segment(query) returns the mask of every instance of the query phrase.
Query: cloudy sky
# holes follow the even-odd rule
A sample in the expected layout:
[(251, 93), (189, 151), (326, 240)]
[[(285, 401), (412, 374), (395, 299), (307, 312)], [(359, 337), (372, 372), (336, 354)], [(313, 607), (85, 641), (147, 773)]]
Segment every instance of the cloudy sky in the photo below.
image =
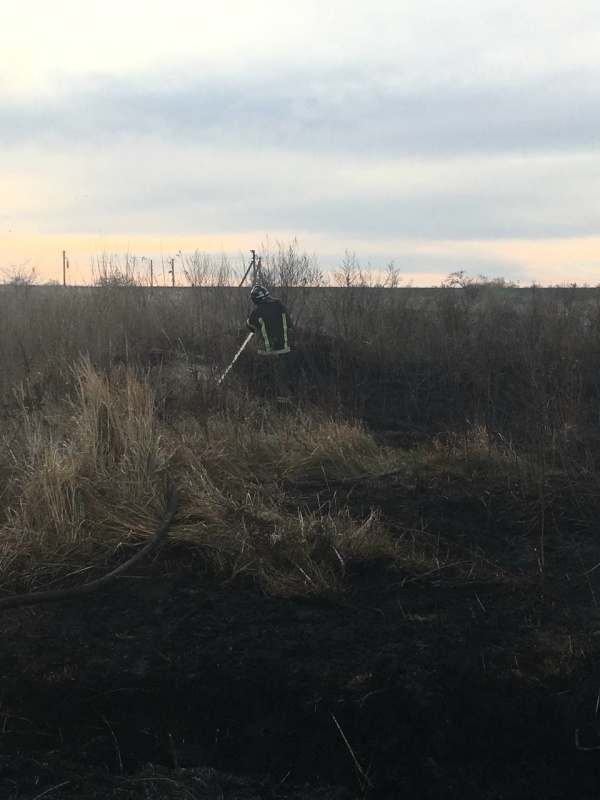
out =
[(375, 271), (393, 260), (408, 284), (434, 286), (454, 270), (529, 283), (600, 283), (600, 6), (593, 0), (360, 0), (106, 0), (94, 4), (75, 0), (29, 0), (3, 8), (0, 18), (0, 270), (35, 267), (41, 279), (62, 279), (62, 251), (69, 253), (69, 282), (90, 282), (90, 259), (105, 252), (158, 258), (191, 251), (224, 252), (239, 260), (266, 242), (298, 240), (301, 248), (317, 255), (322, 269), (337, 268), (347, 250)]

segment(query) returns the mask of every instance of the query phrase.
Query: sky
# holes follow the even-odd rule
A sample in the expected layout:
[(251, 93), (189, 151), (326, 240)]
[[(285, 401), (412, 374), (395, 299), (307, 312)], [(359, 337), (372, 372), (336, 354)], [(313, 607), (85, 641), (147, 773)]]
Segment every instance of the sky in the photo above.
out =
[(375, 274), (393, 260), (405, 285), (435, 286), (454, 271), (529, 284), (600, 284), (600, 47), (600, 7), (595, 0), (384, 0), (169, 0), (107, 0), (94, 4), (73, 0), (29, 0), (2, 9), (0, 31), (0, 278), (34, 268), (40, 281), (63, 279), (62, 252), (68, 253), (68, 283), (91, 283), (98, 256), (167, 259), (179, 252), (225, 253), (236, 266), (248, 261), (250, 250), (295, 240), (327, 273), (338, 268), (348, 251)]

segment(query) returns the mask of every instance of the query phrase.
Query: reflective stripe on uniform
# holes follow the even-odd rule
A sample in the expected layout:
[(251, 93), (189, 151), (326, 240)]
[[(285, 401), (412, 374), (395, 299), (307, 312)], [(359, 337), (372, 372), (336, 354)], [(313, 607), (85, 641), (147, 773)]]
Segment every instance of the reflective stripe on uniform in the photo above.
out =
[(271, 346), (264, 321), (261, 316), (259, 320), (261, 326), (261, 330), (263, 338), (265, 345), (266, 352), (269, 353), (271, 352)]
[(284, 352), (289, 352), (288, 339), (287, 316), (285, 313), (284, 313), (282, 313), (282, 320), (284, 339)]
[(278, 350), (273, 350), (265, 351), (260, 349), (257, 351), (259, 355), (264, 356), (276, 356), (292, 352), (288, 346), (287, 348)]

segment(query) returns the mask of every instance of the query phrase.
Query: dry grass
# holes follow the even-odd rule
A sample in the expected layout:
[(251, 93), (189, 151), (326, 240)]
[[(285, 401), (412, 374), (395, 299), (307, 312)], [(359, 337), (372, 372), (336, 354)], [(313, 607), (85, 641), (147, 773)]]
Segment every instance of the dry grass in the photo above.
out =
[(247, 399), (234, 413), (216, 413), (201, 422), (188, 417), (177, 424), (179, 435), (171, 466), (179, 477), (183, 504), (173, 538), (193, 542), (203, 548), (219, 571), (254, 576), (267, 590), (282, 594), (312, 593), (340, 589), (349, 563), (381, 558), (393, 560), (396, 550), (395, 542), (375, 514), (357, 522), (345, 511), (338, 513), (307, 512), (291, 501), (284, 488), (288, 479), (334, 478), (380, 471), (397, 463), (397, 455), (388, 449), (380, 447), (362, 427), (326, 417), (317, 410), (278, 414), (263, 403)]
[(157, 413), (169, 372), (140, 375), (122, 366), (105, 376), (84, 360), (71, 373), (65, 397), (34, 411), (22, 404), (20, 416), (5, 419), (0, 472), (4, 477), (0, 524), (0, 579), (5, 586), (37, 586), (89, 565), (101, 570), (120, 548), (145, 541), (152, 533), (164, 507), (165, 472), (171, 471), (179, 488), (180, 506), (169, 540), (198, 548), (224, 577), (249, 576), (270, 592), (286, 595), (340, 591), (354, 565), (376, 560), (400, 568), (407, 581), (445, 569), (469, 579), (484, 563), (476, 554), (447, 545), (426, 531), (396, 524), (393, 533), (376, 513), (353, 517), (342, 501), (322, 503), (290, 491), (289, 486), (314, 481), (335, 495), (335, 481), (391, 471), (403, 461), (409, 465), (407, 472), (394, 478), (396, 490), (407, 493), (417, 484), (466, 486), (470, 497), (476, 484), (501, 487), (521, 526), (530, 518), (527, 533), (545, 535), (546, 510), (548, 473), (540, 473), (509, 444), (478, 424), (462, 433), (446, 433), (405, 453), (382, 445), (361, 425), (332, 417), (313, 407), (280, 413), (264, 402), (230, 390), (211, 404), (201, 404), (196, 414), (185, 413), (165, 423)]
[(396, 546), (376, 515), (355, 522), (348, 514), (308, 513), (288, 502), (283, 487), (284, 479), (349, 476), (390, 468), (397, 459), (392, 451), (380, 447), (362, 427), (328, 418), (318, 412), (276, 413), (258, 401), (240, 400), (235, 414), (220, 412), (198, 419), (189, 416), (168, 427), (155, 414), (156, 395), (148, 380), (123, 367), (109, 379), (83, 361), (74, 371), (70, 398), (36, 413), (22, 409), (19, 429), (13, 437), (5, 470), (9, 473), (0, 532), (0, 572), (5, 580), (30, 586), (90, 562), (99, 565), (121, 544), (149, 537), (162, 510), (165, 470), (171, 470), (180, 489), (180, 510), (170, 538), (199, 546), (219, 571), (229, 575), (250, 574), (269, 590), (284, 594), (328, 591), (342, 587), (347, 563), (378, 558), (393, 559)]
[(261, 483), (276, 480), (308, 480), (312, 479), (335, 480), (344, 477), (353, 477), (369, 472), (375, 473), (397, 466), (399, 456), (390, 449), (383, 447), (359, 424), (330, 418), (317, 409), (286, 415), (273, 415), (272, 411), (262, 403), (247, 401), (241, 414), (215, 414), (205, 421), (202, 432), (196, 425), (196, 437), (191, 438), (194, 447), (204, 447), (203, 463), (209, 465), (213, 474), (220, 472), (225, 479), (236, 475), (240, 480)]
[(162, 477), (169, 457), (154, 415), (151, 393), (127, 374), (121, 387), (113, 387), (87, 363), (83, 362), (75, 373), (76, 398), (48, 411), (32, 413), (22, 409), (21, 425), (10, 447), (12, 464), (4, 501), (4, 519), (0, 531), (0, 568), (4, 573), (17, 571), (25, 582), (30, 582), (34, 573), (65, 563), (76, 565), (94, 553), (106, 554), (119, 541), (139, 538), (151, 531), (163, 505), (161, 498)]
[(415, 473), (419, 475), (450, 479), (457, 476), (483, 476), (508, 479), (521, 476), (524, 468), (523, 460), (508, 442), (491, 436), (485, 425), (475, 424), (462, 433), (450, 432), (436, 436), (425, 445), (415, 448), (412, 454)]

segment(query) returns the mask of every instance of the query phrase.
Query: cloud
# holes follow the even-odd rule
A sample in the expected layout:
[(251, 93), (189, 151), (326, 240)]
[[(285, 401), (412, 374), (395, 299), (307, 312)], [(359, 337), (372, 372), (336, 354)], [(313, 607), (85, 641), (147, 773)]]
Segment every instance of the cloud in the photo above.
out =
[(0, 30), (0, 59), (6, 59), (6, 69), (0, 70), (0, 82), (49, 86), (58, 76), (97, 72), (122, 75), (154, 67), (163, 72), (171, 68), (208, 69), (217, 74), (254, 68), (269, 61), (274, 68), (294, 64), (328, 65), (358, 63), (368, 72), (376, 59), (400, 65), (413, 84), (443, 75), (452, 83), (478, 82), (483, 74), (515, 81), (555, 70), (586, 69), (591, 72), (597, 67), (598, 16), (596, 0), (579, 0), (575, 3), (549, 3), (545, 0), (453, 0), (452, 4), (433, 0), (373, 0), (368, 4), (361, 0), (261, 0), (252, 4), (245, 0), (207, 2), (144, 0), (106, 0), (98, 6), (66, 0), (30, 0), (26, 3), (5, 3)]
[(305, 231), (343, 238), (450, 240), (577, 237), (596, 233), (596, 198), (600, 169), (600, 154), (508, 155), (367, 159), (351, 154), (325, 154), (170, 142), (149, 137), (138, 142), (122, 141), (111, 147), (50, 153), (35, 147), (7, 149), (1, 157), (12, 167), (0, 180), (0, 209), (6, 201), (11, 207), (10, 230), (52, 233), (85, 233), (187, 235), (198, 233), (226, 234), (240, 230)]
[(415, 88), (399, 68), (371, 65), (364, 71), (356, 66), (321, 70), (311, 68), (206, 79), (163, 86), (159, 76), (147, 75), (143, 81), (109, 79), (105, 75), (90, 79), (47, 101), (0, 104), (0, 140), (5, 146), (26, 141), (53, 147), (111, 147), (121, 141), (153, 137), (172, 142), (191, 142), (303, 152), (348, 153), (372, 157), (427, 156), (444, 157), (474, 153), (534, 153), (596, 149), (600, 109), (597, 101), (600, 79), (592, 72), (567, 72), (516, 83), (493, 82), (465, 85), (439, 81)]

